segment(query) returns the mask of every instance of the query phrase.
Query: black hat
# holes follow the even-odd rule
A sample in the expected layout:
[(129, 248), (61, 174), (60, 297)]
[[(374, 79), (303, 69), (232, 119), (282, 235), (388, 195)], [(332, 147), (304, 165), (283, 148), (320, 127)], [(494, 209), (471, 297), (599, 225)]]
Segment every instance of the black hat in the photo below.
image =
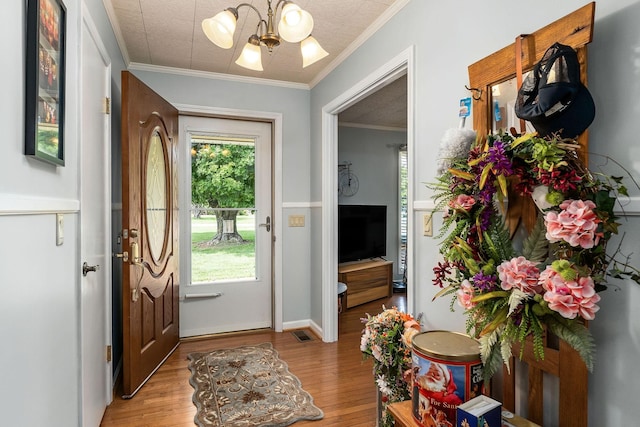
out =
[(538, 133), (543, 137), (555, 134), (565, 138), (574, 138), (580, 135), (592, 122), (595, 116), (595, 107), (593, 99), (588, 90), (580, 81), (580, 68), (575, 50), (569, 46), (556, 43), (546, 51), (541, 60), (527, 76), (518, 92), (515, 108), (515, 112), (518, 117), (531, 122)]

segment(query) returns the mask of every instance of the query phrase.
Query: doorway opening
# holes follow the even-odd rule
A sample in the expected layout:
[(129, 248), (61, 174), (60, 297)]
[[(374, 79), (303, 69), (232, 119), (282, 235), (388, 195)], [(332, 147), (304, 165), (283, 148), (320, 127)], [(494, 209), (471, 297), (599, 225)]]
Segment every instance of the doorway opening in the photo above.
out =
[(203, 335), (273, 327), (273, 233), (272, 224), (273, 212), (272, 157), (273, 139), (272, 122), (262, 120), (240, 120), (225, 118), (182, 115), (180, 119), (181, 149), (181, 185), (183, 189), (180, 207), (185, 214), (181, 216), (181, 337)]
[[(322, 175), (323, 181), (322, 198), (323, 202), (322, 229), (327, 231), (322, 236), (322, 287), (323, 291), (322, 308), (323, 341), (332, 342), (338, 339), (336, 280), (338, 276), (338, 237), (337, 233), (338, 215), (338, 194), (335, 190), (338, 186), (338, 115), (367, 97), (402, 77), (406, 76), (407, 104), (407, 117), (406, 142), (409, 165), (407, 172), (407, 235), (411, 237), (413, 228), (412, 208), (413, 192), (413, 169), (410, 165), (413, 151), (413, 105), (412, 96), (414, 84), (413, 47), (410, 47), (335, 100), (324, 107), (322, 117), (322, 140), (323, 158)], [(407, 279), (407, 306), (410, 311), (413, 307), (412, 268), (411, 263), (407, 262), (406, 275)], [(413, 245), (409, 237), (406, 247), (407, 260), (410, 260)]]

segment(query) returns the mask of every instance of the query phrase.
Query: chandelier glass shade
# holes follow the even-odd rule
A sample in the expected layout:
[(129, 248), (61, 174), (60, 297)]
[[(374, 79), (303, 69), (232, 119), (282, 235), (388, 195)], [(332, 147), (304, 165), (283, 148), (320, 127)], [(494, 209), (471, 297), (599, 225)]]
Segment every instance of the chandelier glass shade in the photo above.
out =
[(252, 35), (249, 40), (244, 47), (240, 56), (235, 62), (239, 65), (245, 68), (257, 71), (263, 71), (261, 60), (260, 41), (256, 35)]
[(327, 56), (328, 54), (320, 45), (315, 38), (310, 35), (301, 42), (301, 51), (303, 59), (303, 68), (308, 66)]
[[(279, 0), (274, 9), (271, 0), (268, 0), (267, 20), (263, 19), (262, 15), (252, 4), (242, 3), (234, 8), (230, 7), (212, 17), (202, 21), (202, 30), (210, 41), (221, 48), (228, 49), (232, 47), (234, 42), (234, 35), (238, 18), (238, 9), (245, 7), (252, 9), (258, 16), (259, 20), (254, 33), (245, 45), (240, 56), (236, 61), (238, 65), (256, 71), (263, 71), (261, 55), (261, 46), (265, 46), (270, 53), (279, 45), (281, 40), (292, 43), (301, 43), (301, 52), (303, 59), (303, 69), (329, 55), (311, 35), (314, 23), (311, 14), (289, 0)], [(274, 20), (279, 11), (280, 18), (275, 32)]]
[(233, 45), (233, 37), (236, 27), (237, 17), (237, 13), (228, 9), (219, 13), (212, 18), (206, 19), (202, 22), (202, 27), (205, 34), (211, 42), (222, 48), (227, 49), (231, 48)]

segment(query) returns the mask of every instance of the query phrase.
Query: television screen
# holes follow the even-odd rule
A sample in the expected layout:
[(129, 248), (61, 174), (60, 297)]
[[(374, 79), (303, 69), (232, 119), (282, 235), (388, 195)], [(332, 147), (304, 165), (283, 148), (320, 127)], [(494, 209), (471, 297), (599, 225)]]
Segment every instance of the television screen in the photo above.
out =
[(383, 205), (338, 205), (338, 263), (361, 260), (386, 256), (386, 244), (387, 206)]

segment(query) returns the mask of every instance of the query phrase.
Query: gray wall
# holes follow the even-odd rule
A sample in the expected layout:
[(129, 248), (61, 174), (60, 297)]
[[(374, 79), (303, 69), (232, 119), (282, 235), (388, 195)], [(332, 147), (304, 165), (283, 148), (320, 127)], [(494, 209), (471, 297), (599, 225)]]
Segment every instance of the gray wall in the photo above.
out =
[[(311, 200), (322, 200), (321, 152), (322, 148), (321, 110), (407, 48), (414, 45), (416, 85), (414, 95), (415, 102), (414, 203), (419, 206), (429, 206), (430, 194), (424, 183), (434, 181), (438, 145), (446, 129), (458, 126), (459, 99), (470, 95), (463, 86), (468, 83), (467, 66), (513, 42), (517, 35), (533, 31), (585, 5), (584, 1), (527, 0), (515, 3), (502, 0), (475, 1), (458, 0), (449, 2), (412, 1), (333, 72), (312, 89), (311, 100), (312, 129), (311, 138)], [(594, 40), (589, 49), (589, 87), (598, 107), (597, 116), (590, 129), (590, 151), (611, 155), (623, 164), (637, 179), (640, 174), (640, 146), (636, 141), (640, 93), (640, 31), (635, 23), (640, 22), (640, 1), (601, 0), (597, 1)], [(636, 365), (640, 357), (640, 312), (636, 309), (640, 302), (640, 287), (636, 283), (617, 280), (611, 289), (602, 294), (601, 309), (590, 327), (596, 339), (598, 356), (594, 372), (589, 379), (589, 419), (592, 426), (612, 426), (632, 424), (640, 417), (640, 409), (635, 400), (640, 393), (640, 378)], [(438, 259), (438, 242), (432, 238), (421, 236), (419, 226), (423, 212), (415, 211), (415, 266), (416, 312), (423, 312), (425, 328), (464, 330), (464, 319), (461, 310), (450, 313), (448, 298), (431, 301), (438, 289), (431, 285), (432, 269)], [(626, 253), (640, 254), (640, 193), (632, 187), (633, 196), (628, 205), (622, 227), (626, 235), (621, 249)], [(320, 223), (316, 223), (311, 247), (314, 272), (320, 273), (321, 235)], [(315, 321), (321, 323), (321, 300), (313, 298), (312, 312)], [(321, 287), (319, 274), (313, 274), (312, 293)], [(610, 163), (608, 168), (620, 174)], [(597, 159), (592, 156), (592, 168)], [(436, 234), (440, 222), (436, 220)]]

